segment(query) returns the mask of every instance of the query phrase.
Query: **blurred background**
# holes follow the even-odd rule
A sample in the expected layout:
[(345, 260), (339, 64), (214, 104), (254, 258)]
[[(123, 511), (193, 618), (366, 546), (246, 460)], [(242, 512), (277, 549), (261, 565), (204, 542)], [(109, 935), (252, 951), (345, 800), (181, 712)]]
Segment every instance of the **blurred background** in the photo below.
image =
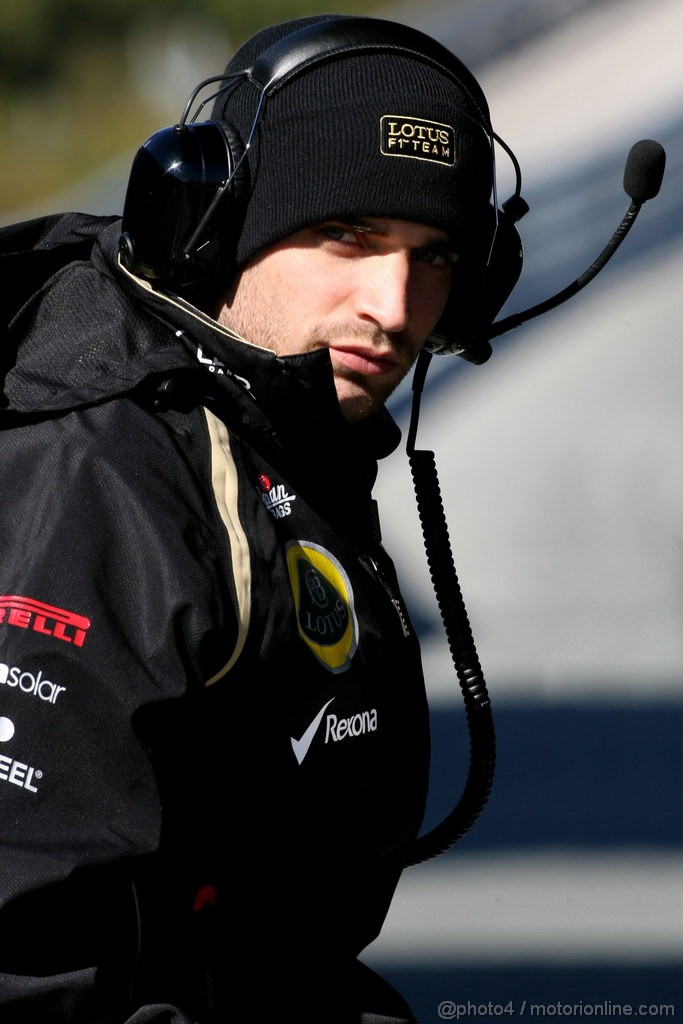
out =
[[(678, 0), (458, 0), (393, 4), (190, 0), (6, 0), (0, 11), (0, 134), (4, 156), (0, 222), (69, 208), (109, 214), (121, 211), (129, 164), (138, 144), (157, 127), (176, 121), (193, 84), (221, 70), (231, 50), (256, 28), (273, 21), (330, 9), (402, 20), (439, 38), (475, 71), (489, 99), (495, 129), (519, 158), (529, 213), (519, 226), (525, 248), (525, 271), (504, 312), (516, 312), (552, 295), (583, 273), (607, 242), (629, 205), (621, 184), (627, 152), (638, 139), (658, 139), (668, 154), (661, 194), (645, 204), (631, 233), (603, 274), (567, 304), (497, 340), (491, 361), (477, 368), (455, 357), (435, 357), (429, 370), (417, 445), (435, 452), (458, 572), (494, 710), (499, 761), (491, 799), (474, 828), (445, 855), (406, 871), (383, 933), (365, 958), (400, 986), (424, 1024), (458, 1014), (486, 1019), (536, 1016), (627, 1016), (683, 1017), (683, 816), (683, 496), (681, 294), (683, 267), (683, 4)], [(386, 546), (395, 558), (423, 645), (434, 732), (432, 785), (427, 825), (434, 825), (458, 800), (466, 775), (468, 743), (461, 698), (429, 580), (406, 455), (401, 449), (383, 465), (377, 490)], [(392, 398), (392, 411), (405, 429), (411, 392), (407, 384)], [(499, 153), (499, 199), (512, 192), (512, 169)]]

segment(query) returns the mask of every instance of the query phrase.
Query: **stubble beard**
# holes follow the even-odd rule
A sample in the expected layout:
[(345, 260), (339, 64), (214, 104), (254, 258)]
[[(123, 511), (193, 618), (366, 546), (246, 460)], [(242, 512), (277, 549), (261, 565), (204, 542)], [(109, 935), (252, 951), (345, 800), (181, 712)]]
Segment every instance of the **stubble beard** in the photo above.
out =
[[(224, 305), (218, 317), (220, 323), (248, 343), (271, 351), (284, 357), (334, 347), (335, 342), (362, 341), (372, 345), (387, 346), (387, 336), (382, 332), (356, 324), (337, 324), (314, 328), (305, 336), (294, 341), (290, 336), (286, 324), (281, 331), (275, 309), (270, 317), (252, 316), (249, 304), (235, 304), (231, 306)], [(335, 363), (331, 355), (335, 386), (342, 416), (348, 422), (359, 422), (378, 413), (403, 378), (405, 373), (386, 381), (378, 377), (370, 377)]]

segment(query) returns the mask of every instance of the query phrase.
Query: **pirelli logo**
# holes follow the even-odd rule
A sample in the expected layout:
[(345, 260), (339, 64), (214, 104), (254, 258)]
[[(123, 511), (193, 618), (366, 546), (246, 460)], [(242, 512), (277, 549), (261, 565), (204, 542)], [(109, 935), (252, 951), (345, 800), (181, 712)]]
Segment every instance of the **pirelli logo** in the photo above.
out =
[(30, 630), (81, 647), (83, 646), (90, 623), (89, 619), (77, 613), (46, 604), (37, 600), (17, 595), (0, 596), (0, 626), (10, 626)]
[(420, 159), (450, 165), (455, 165), (455, 147), (454, 130), (452, 126), (427, 120), (395, 115), (383, 115), (380, 120), (380, 147), (382, 155)]

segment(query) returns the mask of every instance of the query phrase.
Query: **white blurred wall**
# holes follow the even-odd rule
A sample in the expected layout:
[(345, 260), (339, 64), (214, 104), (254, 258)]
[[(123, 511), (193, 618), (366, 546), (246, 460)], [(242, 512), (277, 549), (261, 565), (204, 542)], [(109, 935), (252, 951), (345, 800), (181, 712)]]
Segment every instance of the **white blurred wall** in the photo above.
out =
[[(680, 237), (638, 260), (620, 261), (623, 252), (637, 252), (641, 227), (665, 205), (680, 204), (675, 182), (682, 157), (671, 152), (660, 196), (643, 205), (638, 220), (605, 274), (565, 305), (506, 336), (485, 366), (462, 366), (424, 402), (417, 444), (435, 451), (459, 575), (485, 671), (500, 698), (510, 691), (567, 691), (611, 697), (654, 692), (683, 697), (683, 410), (681, 400), (683, 345), (681, 339), (683, 248)], [(518, 154), (534, 219), (533, 199), (569, 168), (599, 159), (601, 152), (627, 152), (637, 139), (654, 137), (681, 113), (683, 6), (678, 0), (632, 1), (600, 5), (523, 50), (484, 68), (479, 76), (489, 100), (494, 126)], [(383, 470), (378, 491), (386, 546), (395, 555), (418, 612), (438, 621), (419, 541), (417, 519), (405, 510), (412, 487), (402, 451)], [(613, 211), (607, 233), (589, 217), (572, 225), (572, 245), (584, 247), (564, 285), (590, 265), (629, 204), (619, 180), (604, 187)], [(533, 251), (527, 250), (523, 278), (532, 280), (548, 261), (558, 262), (569, 239), (557, 233), (535, 235)], [(433, 697), (442, 697), (450, 659), (440, 638), (425, 646)], [(445, 372), (434, 358), (429, 374)], [(520, 309), (513, 292), (508, 311)]]

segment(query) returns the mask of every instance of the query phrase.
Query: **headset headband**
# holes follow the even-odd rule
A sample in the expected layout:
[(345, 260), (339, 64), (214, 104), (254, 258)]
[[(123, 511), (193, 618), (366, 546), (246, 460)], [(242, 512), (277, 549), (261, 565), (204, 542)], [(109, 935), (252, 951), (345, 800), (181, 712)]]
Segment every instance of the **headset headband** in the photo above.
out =
[(334, 58), (366, 53), (392, 52), (429, 65), (454, 79), (477, 111), (484, 129), (491, 134), (491, 126), (487, 103), (479, 84), (462, 62), (444, 46), (426, 34), (398, 23), (365, 17), (349, 17), (314, 23), (285, 37), (260, 54), (246, 74), (265, 94), (271, 94), (293, 77), (320, 63)]

